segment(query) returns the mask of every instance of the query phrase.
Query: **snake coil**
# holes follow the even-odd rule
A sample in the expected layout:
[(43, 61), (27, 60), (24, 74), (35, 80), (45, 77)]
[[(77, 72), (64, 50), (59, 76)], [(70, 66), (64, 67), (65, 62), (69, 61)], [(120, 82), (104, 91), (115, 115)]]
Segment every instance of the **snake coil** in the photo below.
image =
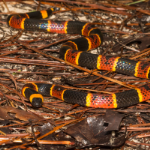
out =
[[(103, 70), (112, 71), (141, 78), (145, 78), (150, 79), (150, 64), (143, 62), (139, 61), (135, 61), (119, 57), (107, 56), (92, 54), (85, 52), (100, 46), (103, 40), (101, 32), (99, 28), (95, 27), (92, 23), (88, 23), (76, 21), (64, 21), (38, 20), (42, 18), (46, 18), (51, 15), (54, 10), (52, 7), (51, 9), (47, 10), (32, 12), (24, 14), (14, 15), (10, 15), (7, 20), (8, 25), (13, 28), (32, 31), (37, 30), (42, 31), (53, 32), (63, 34), (63, 33), (68, 34), (79, 34), (83, 36), (83, 37), (68, 41), (61, 46), (60, 51), (60, 58), (64, 59), (64, 60), (77, 65), (91, 69), (98, 69)], [(117, 108), (130, 106), (150, 99), (150, 84), (147, 84), (139, 88), (137, 88), (123, 92), (111, 94), (104, 94), (88, 93), (79, 91), (69, 90), (62, 87), (58, 85), (50, 84), (28, 83), (22, 88), (22, 92), (23, 96), (27, 98), (32, 103), (33, 107), (41, 107), (43, 100), (43, 96), (52, 96), (62, 100), (66, 102), (75, 104), (79, 104), (83, 106), (103, 108)]]

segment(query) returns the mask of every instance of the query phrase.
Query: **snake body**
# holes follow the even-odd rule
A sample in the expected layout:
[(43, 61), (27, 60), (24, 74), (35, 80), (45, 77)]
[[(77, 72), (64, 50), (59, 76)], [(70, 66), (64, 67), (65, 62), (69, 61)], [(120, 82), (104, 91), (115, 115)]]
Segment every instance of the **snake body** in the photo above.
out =
[[(63, 44), (60, 49), (60, 58), (73, 64), (77, 65), (91, 69), (97, 69), (102, 70), (113, 71), (127, 75), (131, 75), (136, 77), (150, 79), (150, 64), (144, 62), (131, 60), (119, 57), (98, 55), (85, 52), (98, 47), (102, 44), (103, 38), (100, 29), (96, 27), (91, 23), (88, 23), (76, 21), (63, 21), (39, 20), (42, 18), (44, 19), (51, 15), (54, 9), (50, 9), (48, 10), (38, 11), (24, 14), (16, 15), (10, 15), (7, 20), (8, 25), (13, 28), (18, 29), (33, 31), (37, 30), (42, 31), (53, 32), (63, 34), (79, 34), (83, 37), (72, 40), (70, 40)], [(139, 88), (137, 88), (123, 92), (111, 94), (103, 94), (89, 93), (77, 91), (66, 89), (58, 85), (50, 84), (27, 83), (22, 89), (23, 96), (30, 100), (30, 101), (34, 107), (41, 107), (43, 100), (43, 96), (52, 96), (62, 100), (69, 103), (78, 104), (83, 106), (103, 108), (117, 108), (130, 106), (150, 99), (150, 84), (145, 85)]]

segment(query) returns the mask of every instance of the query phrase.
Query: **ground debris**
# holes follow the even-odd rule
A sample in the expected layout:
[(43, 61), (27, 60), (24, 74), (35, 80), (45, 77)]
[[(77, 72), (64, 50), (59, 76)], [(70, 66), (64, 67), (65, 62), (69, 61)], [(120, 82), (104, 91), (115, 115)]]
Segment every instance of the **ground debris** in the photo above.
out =
[(135, 0), (122, 1), (118, 0), (114, 1), (110, 0), (106, 1), (88, 0), (66, 0), (31, 1), (26, 1), (0, 0), (0, 67), (0, 145), (0, 149), (38, 149), (47, 150), (51, 149), (60, 150), (67, 150), (88, 149), (95, 150), (102, 149), (106, 150), (116, 146), (118, 150), (150, 149), (150, 114), (150, 100), (140, 104), (121, 109), (115, 109), (111, 110), (83, 107), (76, 104), (72, 105), (51, 97), (45, 97), (43, 107), (35, 109), (31, 106), (30, 102), (21, 95), (21, 90), (24, 84), (28, 82), (58, 84), (60, 84), (67, 88), (89, 92), (110, 93), (116, 93), (142, 86), (150, 81), (147, 79), (141, 79), (130, 76), (114, 73), (107, 71), (101, 71), (93, 70), (89, 71), (85, 68), (76, 68), (58, 60), (59, 56), (59, 50), (62, 44), (70, 39), (80, 37), (80, 35), (69, 35), (50, 33), (35, 31), (26, 31), (16, 30), (8, 27), (6, 21), (8, 15), (16, 13), (24, 13), (37, 10), (42, 10), (50, 8), (57, 8), (57, 12), (48, 19), (65, 21), (70, 20), (74, 21), (91, 22), (101, 30), (104, 36), (104, 41), (102, 45), (96, 49), (92, 50), (91, 53), (128, 58), (132, 60), (150, 62), (150, 6), (150, 1), (133, 1)]
[(100, 116), (102, 115), (88, 117), (80, 122), (70, 127), (66, 130), (63, 132), (66, 132), (73, 137), (79, 142), (79, 146), (83, 148), (83, 147), (92, 146), (102, 146), (117, 147), (121, 146), (125, 141), (125, 134), (119, 134), (117, 133), (119, 129), (121, 120), (122, 120), (123, 115), (117, 113), (117, 112), (110, 111), (107, 111), (105, 116)]

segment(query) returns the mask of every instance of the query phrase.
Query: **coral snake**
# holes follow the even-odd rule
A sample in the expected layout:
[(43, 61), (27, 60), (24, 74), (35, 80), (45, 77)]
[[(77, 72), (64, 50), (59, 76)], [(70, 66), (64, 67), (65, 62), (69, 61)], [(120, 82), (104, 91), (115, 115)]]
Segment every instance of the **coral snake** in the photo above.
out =
[[(60, 58), (64, 59), (64, 60), (80, 66), (85, 67), (92, 69), (98, 69), (102, 70), (113, 71), (124, 74), (128, 75), (132, 75), (136, 77), (145, 78), (150, 79), (150, 64), (138, 61), (131, 60), (119, 57), (107, 56), (92, 54), (85, 52), (86, 51), (96, 48), (101, 45), (102, 41), (102, 35), (100, 30), (91, 23), (87, 23), (76, 21), (63, 21), (65, 22), (60, 21), (40, 20), (42, 18), (46, 18), (51, 15), (54, 10), (53, 8), (46, 10), (33, 12), (24, 14), (16, 15), (10, 15), (7, 20), (8, 25), (13, 28), (32, 31), (36, 30), (43, 31), (60, 33), (75, 34), (79, 34), (83, 36), (83, 37), (68, 41), (60, 47)], [(33, 107), (41, 107), (43, 100), (43, 96), (52, 96), (62, 100), (69, 103), (78, 104), (83, 106), (103, 108), (117, 108), (130, 106), (150, 99), (150, 84), (147, 84), (141, 87), (122, 92), (111, 94), (99, 94), (72, 90), (66, 89), (58, 85), (52, 84), (26, 83), (22, 89), (23, 96), (27, 98), (32, 103)]]

